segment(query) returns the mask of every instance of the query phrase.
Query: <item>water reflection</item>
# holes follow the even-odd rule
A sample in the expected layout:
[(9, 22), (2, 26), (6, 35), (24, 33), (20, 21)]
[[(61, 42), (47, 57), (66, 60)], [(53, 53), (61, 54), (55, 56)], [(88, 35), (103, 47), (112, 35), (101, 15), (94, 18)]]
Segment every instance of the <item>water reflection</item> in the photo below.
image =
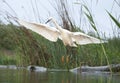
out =
[(107, 74), (103, 73), (105, 74), (101, 73), (95, 73), (95, 74), (91, 72), (92, 73), (73, 74), (75, 73), (67, 72), (59, 72), (61, 71), (57, 72), (30, 72), (26, 70), (20, 70), (4, 69), (0, 69), (0, 83), (119, 83), (120, 81), (120, 74), (117, 73), (112, 76), (110, 74), (106, 73)]

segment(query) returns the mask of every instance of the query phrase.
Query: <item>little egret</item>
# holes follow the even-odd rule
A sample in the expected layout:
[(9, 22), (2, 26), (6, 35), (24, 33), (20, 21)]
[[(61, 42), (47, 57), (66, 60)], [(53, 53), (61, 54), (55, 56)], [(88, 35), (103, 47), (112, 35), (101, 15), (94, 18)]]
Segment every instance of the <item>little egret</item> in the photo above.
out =
[(18, 19), (16, 21), (21, 25), (27, 28), (28, 29), (29, 29), (37, 33), (50, 41), (55, 42), (59, 39), (58, 38), (62, 40), (65, 46), (77, 47), (77, 43), (78, 45), (93, 44), (91, 43), (95, 44), (99, 43), (103, 43), (105, 42), (101, 40), (85, 34), (80, 32), (72, 32), (62, 28), (62, 27), (58, 25), (54, 18), (50, 17), (47, 22), (52, 21), (55, 25), (56, 28), (48, 26), (47, 24), (43, 24), (39, 23), (40, 24), (36, 23), (32, 23)]

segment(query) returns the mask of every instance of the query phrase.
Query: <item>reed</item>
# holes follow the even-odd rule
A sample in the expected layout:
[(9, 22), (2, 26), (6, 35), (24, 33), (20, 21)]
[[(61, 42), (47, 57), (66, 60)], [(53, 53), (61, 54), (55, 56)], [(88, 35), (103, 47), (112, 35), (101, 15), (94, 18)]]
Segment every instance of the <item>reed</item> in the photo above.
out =
[[(6, 25), (1, 23), (0, 26), (0, 64), (9, 64), (5, 62), (9, 62), (11, 64), (16, 64), (24, 66), (31, 65), (36, 65), (43, 66), (51, 68), (61, 68), (68, 69), (76, 67), (83, 65), (87, 65), (94, 66), (103, 65), (116, 64), (120, 62), (120, 38), (119, 34), (112, 37), (106, 38), (103, 34), (104, 39), (108, 41), (107, 43), (101, 44), (94, 44), (79, 46), (77, 48), (67, 47), (64, 46), (61, 40), (58, 40), (58, 41), (54, 43), (49, 41), (41, 36), (23, 27), (16, 26), (10, 21), (8, 25)], [(82, 31), (81, 27), (80, 27), (75, 24), (74, 17), (70, 16), (68, 13), (70, 12), (68, 7), (67, 0), (66, 2), (63, 0), (57, 0), (56, 3), (56, 7), (54, 7), (56, 11), (57, 12), (58, 12), (59, 19), (61, 19), (61, 23), (62, 27), (71, 31)], [(85, 14), (91, 26), (96, 32), (92, 32), (92, 34), (97, 33), (97, 35), (93, 35), (101, 39), (99, 33), (97, 29), (96, 24), (93, 17), (91, 12), (89, 10), (85, 4), (84, 7), (87, 11), (88, 12), (84, 12), (83, 10), (80, 10), (80, 12)], [(9, 50), (13, 52), (14, 53), (13, 56), (9, 56), (9, 53), (6, 57), (6, 54), (2, 52), (2, 49)], [(119, 21), (114, 18), (109, 12), (108, 14), (112, 19), (119, 28)], [(32, 4), (33, 9), (34, 11), (36, 7), (37, 8), (36, 10), (38, 10), (37, 6), (37, 4), (35, 8)], [(15, 56), (16, 58), (14, 59), (11, 57)], [(39, 16), (39, 22), (41, 18)], [(39, 14), (39, 11), (36, 13)], [(35, 11), (34, 14), (36, 14)]]

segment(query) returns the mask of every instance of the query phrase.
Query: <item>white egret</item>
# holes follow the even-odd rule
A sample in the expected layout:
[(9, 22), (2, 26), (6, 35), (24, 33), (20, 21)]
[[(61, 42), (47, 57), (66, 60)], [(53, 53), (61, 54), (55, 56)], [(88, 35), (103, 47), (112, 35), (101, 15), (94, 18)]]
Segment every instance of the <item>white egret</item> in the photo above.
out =
[(72, 32), (65, 29), (64, 29), (58, 25), (54, 18), (50, 17), (48, 21), (46, 22), (52, 21), (55, 25), (56, 28), (53, 28), (47, 25), (48, 24), (44, 24), (38, 23), (40, 24), (34, 23), (32, 23), (17, 19), (17, 22), (21, 25), (27, 28), (28, 29), (29, 29), (37, 33), (47, 39), (53, 42), (56, 42), (58, 38), (62, 40), (65, 46), (68, 46), (66, 45), (73, 47), (77, 47), (77, 44), (82, 45), (94, 43), (94, 44), (101, 43), (105, 42), (93, 37), (80, 32)]

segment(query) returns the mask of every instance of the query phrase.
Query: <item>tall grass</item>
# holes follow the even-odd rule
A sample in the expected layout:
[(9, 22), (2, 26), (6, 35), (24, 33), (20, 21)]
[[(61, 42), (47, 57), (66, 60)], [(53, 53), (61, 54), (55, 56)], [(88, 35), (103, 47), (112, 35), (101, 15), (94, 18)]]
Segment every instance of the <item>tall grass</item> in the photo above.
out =
[[(43, 66), (51, 68), (64, 68), (68, 69), (83, 65), (88, 65), (92, 66), (101, 65), (116, 64), (120, 62), (120, 40), (119, 36), (114, 36), (113, 38), (105, 39), (109, 42), (102, 44), (94, 44), (79, 46), (77, 48), (67, 47), (64, 46), (62, 41), (60, 40), (54, 43), (49, 41), (41, 36), (23, 27), (16, 26), (14, 25), (10, 22), (10, 25), (0, 24), (0, 48), (3, 49), (3, 48), (6, 49), (10, 50), (14, 52), (14, 55), (19, 56), (15, 61), (18, 60), (17, 64), (24, 66), (29, 65), (36, 65)], [(75, 23), (73, 19), (71, 19), (75, 17), (70, 16), (69, 11), (67, 4), (67, 1), (61, 0), (57, 0), (56, 3), (56, 7), (54, 7), (56, 11), (57, 12), (58, 12), (59, 19), (61, 19), (61, 25), (62, 27), (71, 31), (82, 31), (79, 26), (75, 25)], [(98, 34), (94, 36), (97, 36), (100, 40), (100, 37), (96, 27), (95, 22), (91, 13), (87, 7), (88, 6), (84, 6), (89, 13), (84, 13), (88, 19), (91, 26), (97, 33)], [(110, 17), (116, 22), (114, 23), (119, 24), (118, 21), (114, 20), (112, 16)], [(1, 57), (5, 55), (1, 52), (0, 51)], [(1, 64), (6, 63), (4, 59)], [(81, 12), (85, 12), (83, 11), (81, 10)], [(39, 10), (37, 13), (39, 14)], [(40, 22), (40, 18), (39, 16), (39, 20)], [(34, 7), (37, 8), (37, 7), (38, 6)], [(93, 34), (95, 33), (93, 32), (92, 32)]]
[[(87, 6), (84, 6), (88, 13), (88, 15), (85, 11), (85, 15), (86, 15), (88, 19), (90, 24), (92, 27), (97, 33), (99, 39), (100, 39), (101, 41), (100, 36), (97, 29), (96, 25), (93, 19), (93, 17), (89, 10)], [(107, 65), (111, 65), (110, 64), (108, 57), (108, 56), (104, 47), (102, 43), (101, 42), (101, 46), (103, 53), (103, 54), (104, 55), (106, 59)], [(102, 57), (101, 55), (101, 59), (100, 62), (101, 60), (101, 65), (103, 65), (103, 56)], [(111, 66), (110, 68), (111, 73), (112, 71)]]
[[(39, 65), (54, 68), (67, 68), (65, 67), (71, 68), (76, 67), (76, 65), (77, 63), (77, 66), (84, 65), (90, 65), (92, 66), (101, 65), (101, 56), (103, 57), (102, 60), (102, 65), (106, 65), (107, 63), (106, 58), (104, 58), (104, 53), (102, 49), (101, 50), (101, 45), (96, 45), (92, 44), (90, 45), (78, 46), (78, 48), (71, 48), (67, 50), (67, 49), (63, 44), (61, 40), (57, 40), (59, 41), (55, 43), (49, 41), (35, 33), (30, 31), (29, 32), (32, 36), (33, 37), (32, 39), (28, 37), (28, 33), (26, 36), (26, 32), (18, 28), (15, 27), (17, 26), (12, 26), (12, 28), (11, 30), (13, 31), (15, 29), (17, 33), (15, 33), (17, 35), (13, 36), (14, 33), (13, 32), (12, 33), (8, 30), (10, 27), (11, 26), (3, 25), (8, 27), (9, 28), (4, 28), (4, 30), (2, 30), (5, 34), (9, 34), (9, 35), (2, 37), (8, 37), (8, 42), (9, 44), (7, 45), (8, 47), (2, 45), (7, 43), (5, 41), (4, 43), (4, 38), (1, 39), (1, 41), (0, 45), (1, 49), (6, 49), (13, 51), (14, 51), (16, 56), (18, 55), (22, 58), (21, 60), (21, 64), (24, 65), (31, 65), (29, 64), (35, 65)], [(103, 44), (109, 59), (110, 63), (114, 64), (119, 63), (120, 59), (120, 52), (119, 54), (120, 49), (119, 45), (120, 43), (120, 39), (117, 37), (113, 37), (115, 38), (110, 38), (108, 41), (108, 43)], [(4, 56), (4, 54), (2, 54), (2, 50), (0, 54)], [(14, 37), (13, 38), (13, 39), (10, 38), (10, 36)], [(7, 32), (10, 32), (11, 34), (11, 36), (9, 33)], [(10, 40), (11, 41), (11, 40), (13, 41), (9, 43)], [(12, 47), (11, 47), (8, 45), (12, 45)], [(68, 53), (65, 52), (67, 51)], [(1, 30), (2, 27), (0, 29)], [(7, 48), (9, 47), (9, 49)], [(12, 55), (11, 57), (13, 57)], [(12, 43), (13, 42), (15, 43)]]

